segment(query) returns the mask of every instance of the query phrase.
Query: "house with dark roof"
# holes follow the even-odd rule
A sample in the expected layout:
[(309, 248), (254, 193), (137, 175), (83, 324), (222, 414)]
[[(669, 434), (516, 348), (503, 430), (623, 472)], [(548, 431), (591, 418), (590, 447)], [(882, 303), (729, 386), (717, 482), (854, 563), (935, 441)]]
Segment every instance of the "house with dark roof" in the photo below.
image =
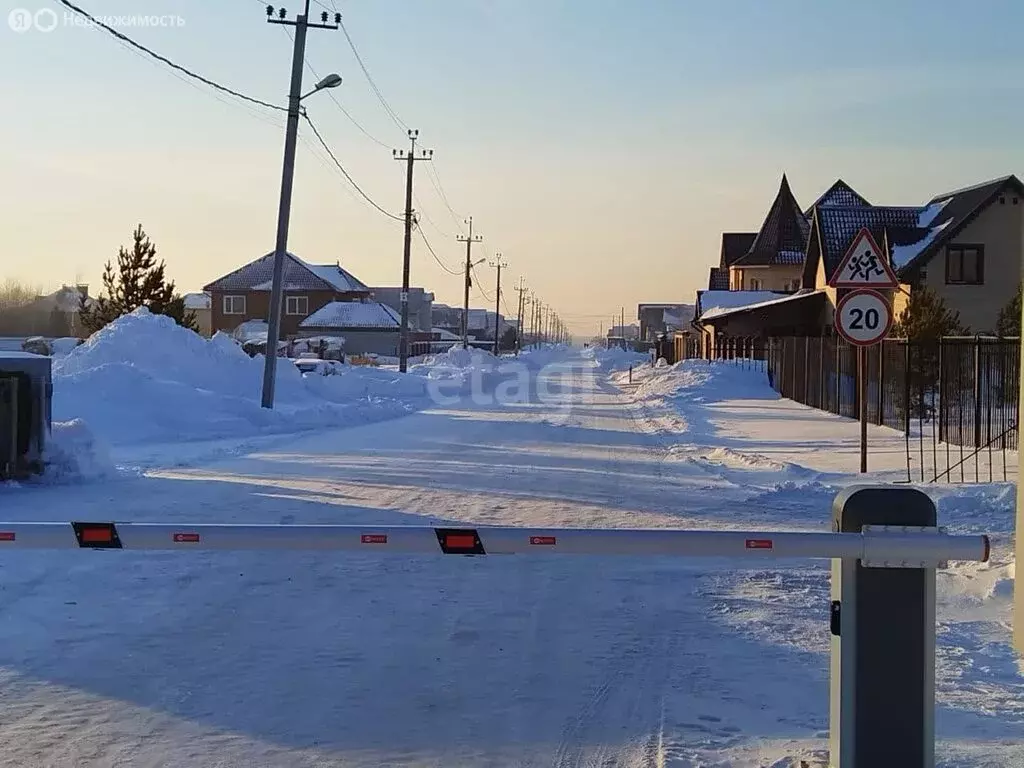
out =
[[(300, 334), (301, 322), (333, 302), (370, 301), (372, 297), (370, 288), (338, 264), (318, 265), (310, 264), (290, 253), (286, 253), (283, 277), (284, 295), (281, 322), (281, 340)], [(268, 321), (275, 254), (269, 253), (204, 286), (202, 290), (211, 297), (211, 327), (213, 332), (222, 331), (230, 333), (243, 323), (250, 320)]]
[(1024, 256), (1024, 187), (1018, 177), (1011, 175), (935, 196), (923, 206), (814, 206), (801, 286), (824, 291), (828, 297), (823, 325), (832, 326), (834, 306), (843, 293), (826, 286), (859, 230), (866, 227), (888, 256), (903, 288), (891, 294), (896, 317), (906, 308), (907, 296), (915, 287), (927, 286), (944, 299), (948, 307), (960, 313), (961, 322), (973, 333), (994, 333), (999, 311), (1011, 301), (1021, 281), (1021, 263)]
[(734, 233), (723, 233), (722, 238), (719, 265), (710, 269), (708, 290), (720, 290), (725, 291), (730, 289), (729, 268), (747, 253), (757, 236), (757, 232), (749, 233)]

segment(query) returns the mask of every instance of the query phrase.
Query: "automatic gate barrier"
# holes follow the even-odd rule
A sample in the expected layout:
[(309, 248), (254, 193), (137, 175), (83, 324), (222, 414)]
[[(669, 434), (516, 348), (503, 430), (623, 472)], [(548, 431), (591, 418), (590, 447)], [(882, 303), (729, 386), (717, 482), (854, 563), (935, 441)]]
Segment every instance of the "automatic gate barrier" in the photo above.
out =
[(834, 500), (833, 533), (650, 529), (595, 529), (479, 527), (72, 522), (0, 522), (0, 553), (7, 549), (264, 550), (328, 550), (386, 554), (523, 555), (629, 555), (738, 558), (760, 561), (783, 558), (832, 560), (832, 602), (828, 612), (832, 643), (830, 722), (831, 765), (835, 768), (863, 768), (896, 765), (906, 768), (931, 768), (934, 763), (934, 715), (935, 569), (951, 561), (988, 561), (991, 546), (987, 535), (953, 536), (936, 527), (935, 506), (926, 494), (911, 488), (862, 487), (850, 489)]

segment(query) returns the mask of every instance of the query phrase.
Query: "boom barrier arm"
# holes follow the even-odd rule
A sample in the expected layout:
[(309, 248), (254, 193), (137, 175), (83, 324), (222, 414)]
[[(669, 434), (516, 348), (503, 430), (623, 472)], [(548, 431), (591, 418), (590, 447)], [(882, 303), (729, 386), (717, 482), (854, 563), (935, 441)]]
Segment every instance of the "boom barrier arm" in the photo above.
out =
[(990, 547), (987, 535), (953, 536), (933, 527), (873, 526), (859, 532), (831, 533), (653, 529), (609, 529), (480, 527), (292, 525), (77, 522), (66, 523), (0, 522), (0, 551), (9, 548), (46, 549), (83, 548), (155, 550), (323, 550), (382, 553), (483, 555), (488, 554), (551, 554), (748, 558), (796, 558), (861, 560), (863, 565), (887, 567), (934, 567), (949, 561), (987, 561)]

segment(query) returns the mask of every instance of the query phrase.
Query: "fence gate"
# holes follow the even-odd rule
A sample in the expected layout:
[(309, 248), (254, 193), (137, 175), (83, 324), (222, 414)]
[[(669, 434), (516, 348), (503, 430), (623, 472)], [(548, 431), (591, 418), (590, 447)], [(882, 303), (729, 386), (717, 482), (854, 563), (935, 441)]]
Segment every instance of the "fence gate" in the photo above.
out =
[(952, 536), (937, 528), (935, 506), (927, 495), (913, 488), (887, 487), (854, 487), (836, 498), (833, 508), (833, 533), (644, 529), (548, 529), (493, 527), (202, 524), (87, 522), (0, 522), (0, 553), (9, 548), (123, 550), (325, 550), (381, 554), (510, 555), (603, 555), (721, 557), (760, 562), (783, 558), (832, 559), (832, 602), (825, 611), (832, 636), (830, 715), (831, 764), (836, 768), (876, 768), (884, 764), (907, 768), (932, 768), (934, 761), (934, 716), (935, 570), (951, 560), (987, 562), (990, 549), (988, 536)]

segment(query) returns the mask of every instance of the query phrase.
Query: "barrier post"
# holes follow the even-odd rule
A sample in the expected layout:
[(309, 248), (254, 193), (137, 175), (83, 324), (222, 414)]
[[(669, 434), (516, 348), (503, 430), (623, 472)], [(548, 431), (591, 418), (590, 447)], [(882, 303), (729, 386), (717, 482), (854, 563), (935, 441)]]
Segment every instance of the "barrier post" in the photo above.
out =
[[(904, 768), (930, 768), (934, 765), (935, 593), (935, 563), (893, 562), (866, 563), (856, 559), (833, 560), (831, 594), (830, 767), (835, 768), (872, 768), (888, 765)], [(909, 527), (923, 537), (938, 533), (935, 503), (924, 493), (913, 488), (859, 486), (847, 489), (835, 499), (833, 507), (834, 532), (861, 532), (887, 526)]]

